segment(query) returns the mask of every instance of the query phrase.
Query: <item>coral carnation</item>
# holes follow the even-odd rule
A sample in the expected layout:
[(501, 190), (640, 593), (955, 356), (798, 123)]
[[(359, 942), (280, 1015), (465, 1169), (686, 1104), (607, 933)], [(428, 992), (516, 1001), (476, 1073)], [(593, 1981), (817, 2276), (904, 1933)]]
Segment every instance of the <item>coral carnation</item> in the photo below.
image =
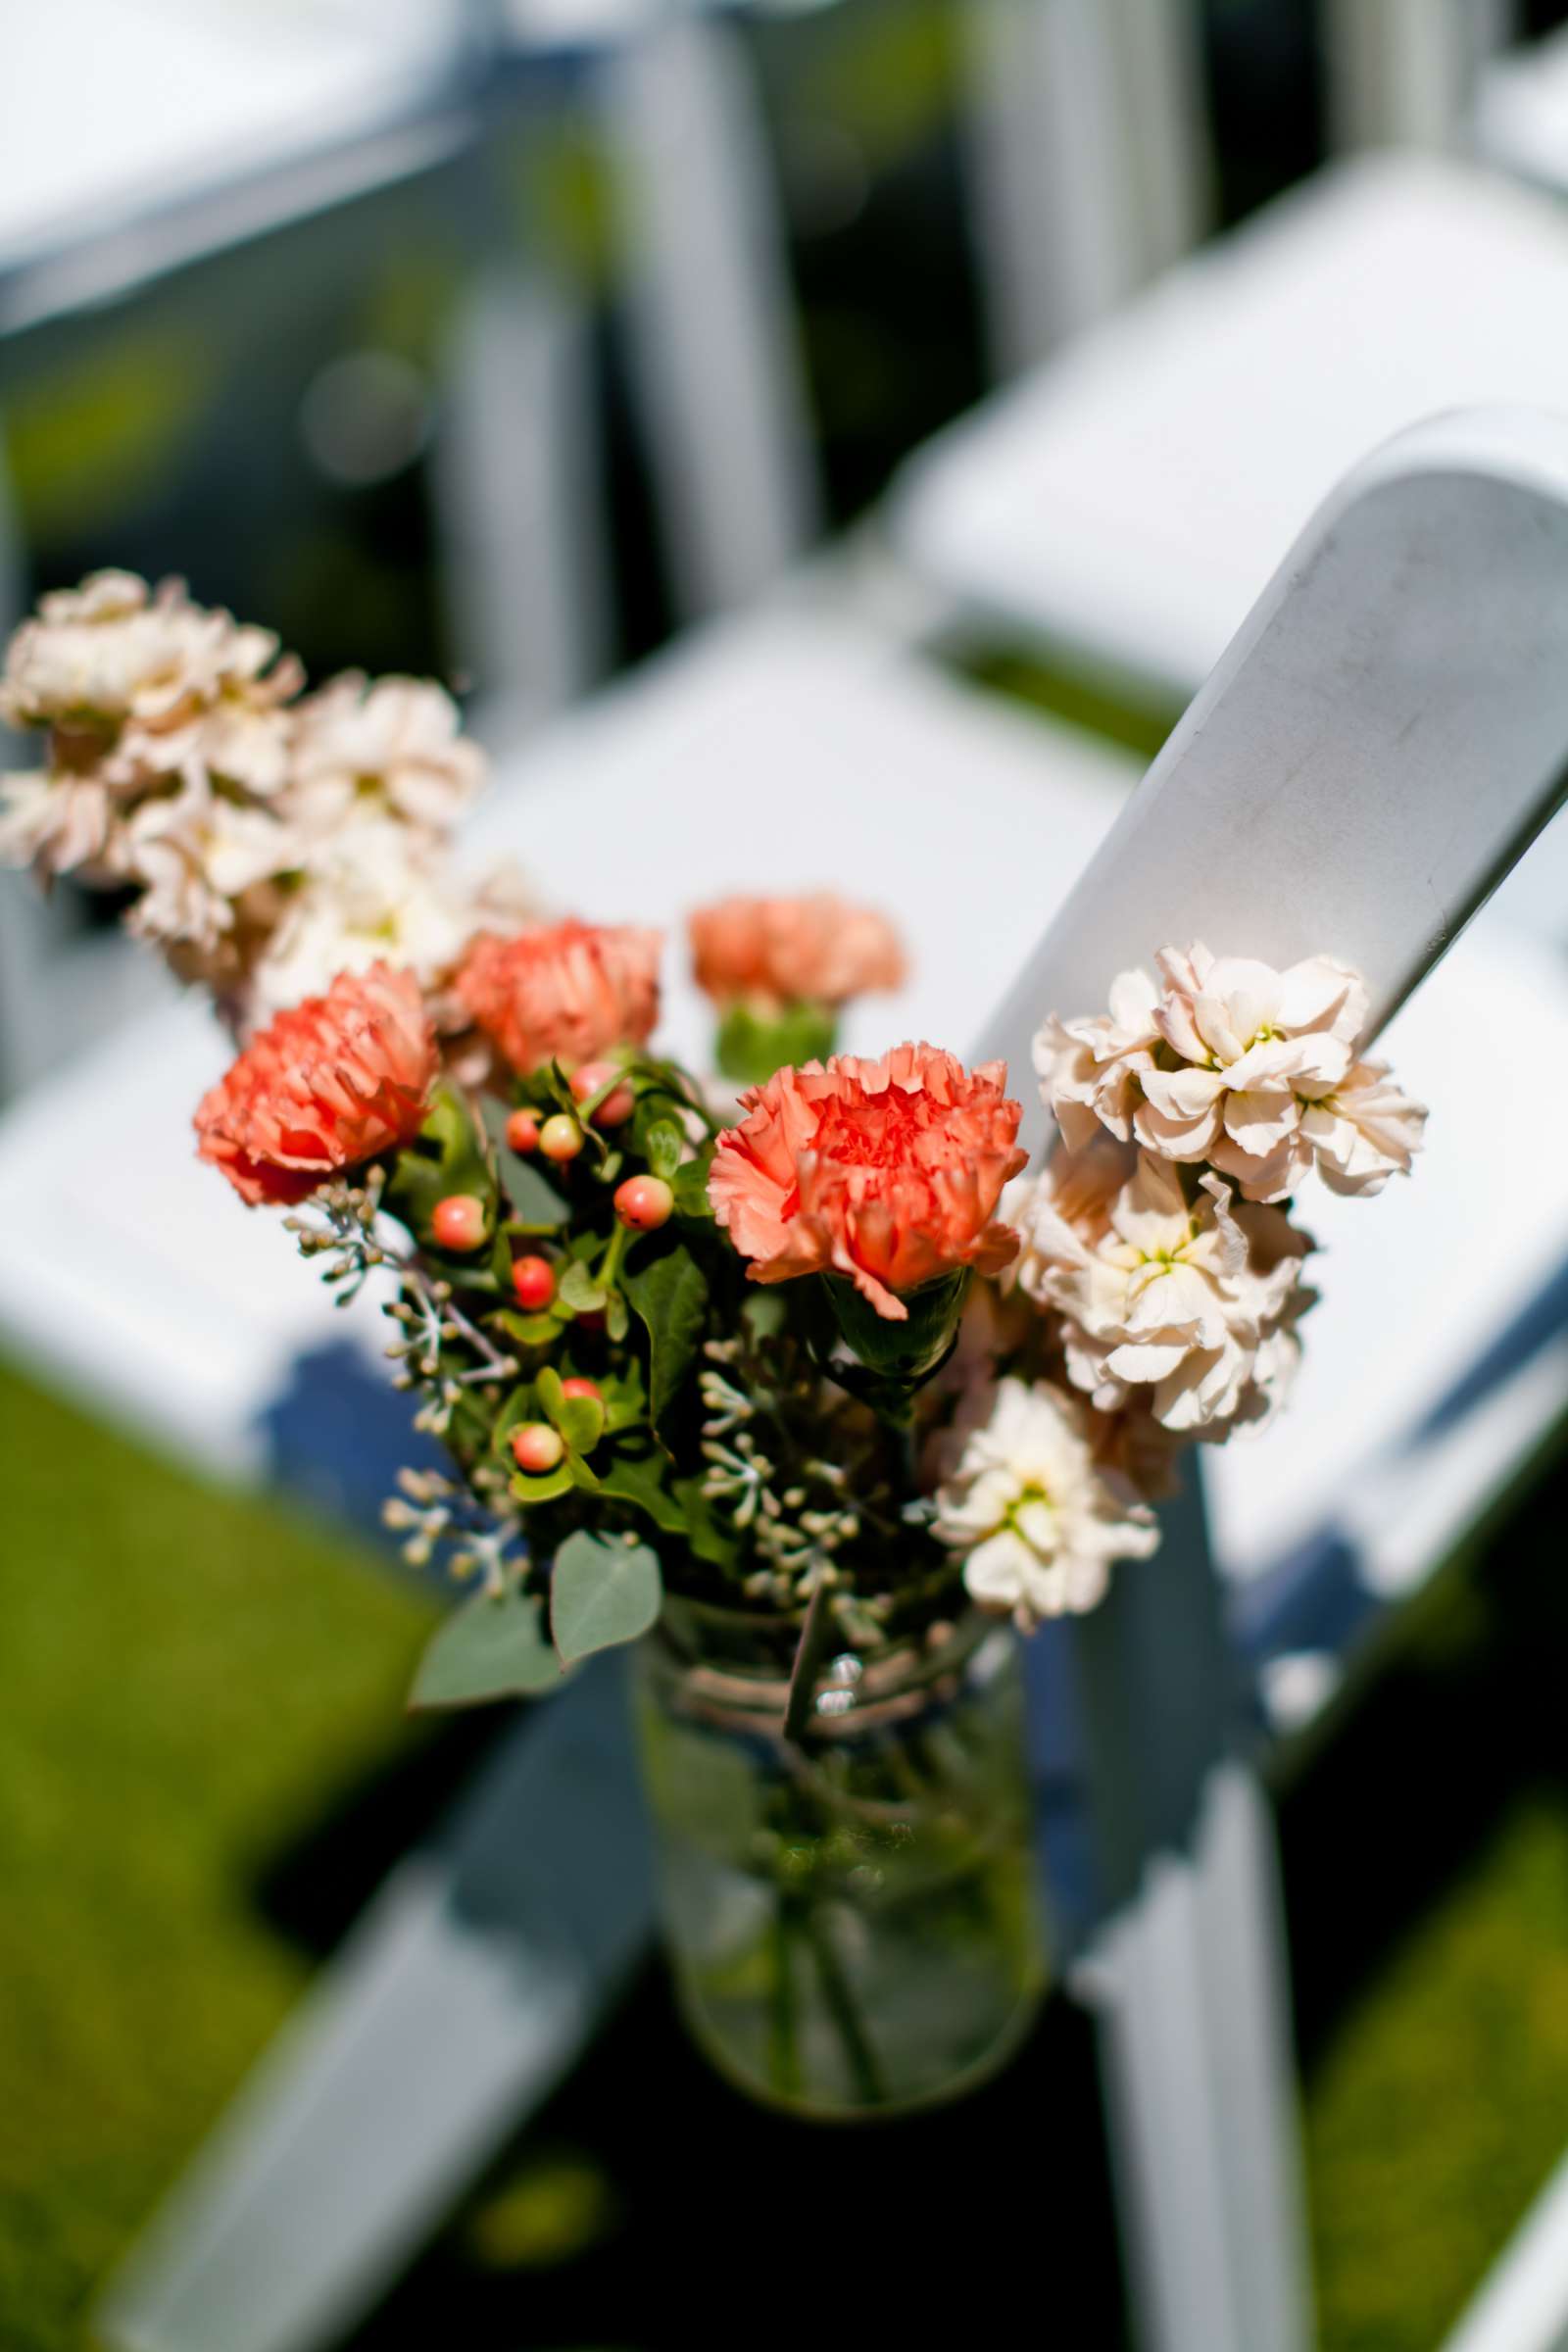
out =
[(692, 913), (689, 926), (697, 984), (721, 1006), (742, 1000), (772, 1012), (800, 1000), (836, 1007), (861, 993), (898, 988), (905, 977), (905, 960), (896, 932), (883, 916), (825, 893), (783, 899), (733, 897)]
[(1027, 1155), (1016, 1145), (1021, 1106), (1004, 1096), (1005, 1064), (995, 1061), (968, 1074), (955, 1057), (925, 1044), (905, 1044), (875, 1062), (846, 1055), (780, 1072), (740, 1099), (745, 1117), (718, 1140), (709, 1187), (714, 1213), (760, 1282), (777, 1282), (813, 1271), (848, 1276), (882, 1318), (903, 1321), (908, 1312), (899, 1295), (964, 1266), (996, 1273), (1013, 1257), (1017, 1237), (994, 1218), (1004, 1185), (1024, 1166)]
[(658, 1019), (661, 933), (653, 929), (593, 927), (571, 920), (510, 938), (484, 932), (473, 941), (455, 980), (455, 993), (512, 1068), (524, 1076), (555, 1058), (570, 1064), (597, 1057), (615, 1045), (644, 1043)]
[(200, 1105), (195, 1118), (199, 1155), (220, 1167), (247, 1203), (295, 1202), (327, 1178), (412, 1140), (419, 1128), (436, 1068), (435, 1041), (414, 977), (380, 962), (362, 974), (340, 974), (322, 997), (308, 999), (261, 1031)]

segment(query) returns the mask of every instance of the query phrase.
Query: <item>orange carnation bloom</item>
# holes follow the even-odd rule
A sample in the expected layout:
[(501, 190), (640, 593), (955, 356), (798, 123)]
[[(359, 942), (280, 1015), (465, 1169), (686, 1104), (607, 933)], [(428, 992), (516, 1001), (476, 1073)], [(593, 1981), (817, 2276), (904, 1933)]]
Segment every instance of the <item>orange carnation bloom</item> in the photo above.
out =
[(720, 1005), (743, 998), (773, 1008), (797, 1000), (836, 1006), (862, 993), (899, 987), (906, 968), (896, 930), (879, 912), (852, 906), (825, 891), (797, 899), (732, 897), (694, 912), (688, 919), (696, 981)]
[(810, 1272), (836, 1272), (849, 1278), (881, 1317), (906, 1320), (908, 1311), (898, 1295), (963, 1266), (999, 1272), (1017, 1252), (1017, 1236), (993, 1219), (1004, 1186), (1027, 1161), (1016, 1141), (1022, 1106), (1004, 1096), (1005, 1063), (987, 1063), (969, 1074), (954, 1056), (925, 1044), (903, 1044), (879, 1061), (843, 1056), (783, 1070), (740, 1098), (746, 1116), (718, 1139), (708, 1190), (715, 1215), (760, 1282), (778, 1282)]
[(473, 940), (454, 981), (458, 998), (513, 1069), (525, 1076), (555, 1058), (573, 1065), (597, 1057), (615, 1045), (644, 1043), (656, 1023), (659, 1009), (659, 964), (663, 936), (654, 929), (593, 927), (571, 920), (508, 938), (485, 932)]
[(261, 1030), (200, 1104), (195, 1117), (199, 1156), (219, 1166), (248, 1204), (298, 1202), (330, 1176), (410, 1141), (419, 1130), (438, 1062), (434, 1038), (415, 976), (379, 961), (364, 973), (341, 973), (324, 996), (307, 999)]

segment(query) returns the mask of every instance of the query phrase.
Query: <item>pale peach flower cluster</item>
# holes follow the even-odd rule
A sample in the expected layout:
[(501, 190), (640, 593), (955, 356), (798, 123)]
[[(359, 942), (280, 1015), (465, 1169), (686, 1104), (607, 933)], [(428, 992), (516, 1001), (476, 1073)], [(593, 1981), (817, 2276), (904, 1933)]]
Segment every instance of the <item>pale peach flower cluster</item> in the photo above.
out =
[(432, 682), (348, 673), (304, 696), (302, 668), (270, 633), (193, 603), (177, 580), (153, 589), (133, 574), (108, 570), (46, 598), (12, 639), (0, 687), (0, 717), (46, 735), (43, 767), (0, 782), (0, 858), (30, 864), (45, 883), (66, 872), (93, 885), (135, 887), (128, 927), (161, 948), (180, 976), (209, 984), (241, 1034), (350, 971), (388, 957), (434, 990), (450, 977), (470, 938), (495, 911), (446, 869), (452, 826), (483, 780), (483, 755), (463, 737), (456, 704)]
[(1013, 1210), (1023, 1240), (1012, 1277), (1029, 1298), (1062, 1317), (1062, 1345), (1068, 1377), (1102, 1412), (1115, 1413), (1136, 1402), (1171, 1434), (1215, 1436), (1242, 1422), (1263, 1420), (1283, 1399), (1295, 1362), (1299, 1267), (1312, 1243), (1276, 1207), (1240, 1201), (1221, 1179), (1205, 1169), (1189, 1198), (1175, 1165), (1102, 1136), (1080, 1152), (1058, 1152)]
[(1157, 980), (1139, 970), (1122, 973), (1112, 987), (1108, 1015), (1065, 1021), (1051, 1015), (1036, 1038), (1035, 1058), (1043, 1093), (1070, 1149), (1080, 1149), (1097, 1127), (1175, 1162), (1206, 1164), (1233, 1182), (1249, 1201), (1279, 1201), (1296, 1192), (1314, 1168), (1336, 1192), (1375, 1194), (1395, 1171), (1408, 1173), (1428, 1114), (1390, 1083), (1386, 1064), (1357, 1059), (1354, 1049), (1369, 1017), (1366, 992), (1356, 974), (1329, 957), (1311, 957), (1281, 971), (1252, 958), (1215, 957), (1200, 943), (1184, 953), (1167, 947), (1155, 957)]
[(1053, 1383), (1008, 1377), (973, 1389), (940, 1445), (932, 1532), (941, 1544), (966, 1554), (963, 1574), (969, 1594), (984, 1607), (1011, 1614), (1026, 1632), (1044, 1617), (1088, 1611), (1103, 1597), (1113, 1560), (1150, 1557), (1160, 1542), (1154, 1515), (1126, 1480), (1105, 1472), (1095, 1457), (1093, 1418), (1081, 1400)]
[(789, 1004), (807, 1002), (834, 1008), (862, 994), (899, 988), (906, 968), (898, 934), (884, 916), (872, 909), (857, 906), (826, 891), (794, 898), (731, 897), (691, 913), (689, 927), (696, 982), (720, 1006), (743, 1001), (763, 1013), (776, 1013)]

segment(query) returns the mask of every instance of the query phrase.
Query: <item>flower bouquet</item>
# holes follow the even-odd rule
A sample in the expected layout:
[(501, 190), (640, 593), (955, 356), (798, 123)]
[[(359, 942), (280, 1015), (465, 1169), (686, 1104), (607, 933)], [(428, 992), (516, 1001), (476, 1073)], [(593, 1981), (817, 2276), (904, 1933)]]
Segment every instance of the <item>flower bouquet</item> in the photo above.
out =
[(213, 993), (240, 1051), (196, 1110), (197, 1149), (251, 1205), (269, 1205), (343, 1298), (384, 1280), (397, 1374), (450, 1458), (444, 1471), (405, 1470), (385, 1514), (415, 1565), (438, 1562), (462, 1594), (419, 1664), (412, 1703), (443, 1708), (551, 1692), (600, 1651), (630, 1644), (675, 1981), (698, 2037), (729, 2075), (759, 2095), (817, 2115), (862, 2115), (942, 2097), (998, 2064), (1027, 2026), (1048, 1973), (1035, 1883), (1016, 1633), (1099, 1601), (1113, 1563), (1152, 1555), (1178, 1447), (1263, 1424), (1284, 1399), (1310, 1298), (1290, 1200), (1313, 1171), (1337, 1190), (1372, 1193), (1412, 1159), (1425, 1114), (1356, 1051), (1368, 1009), (1356, 975), (1327, 956), (1283, 971), (1191, 947), (1118, 980), (1106, 1016), (1043, 1022), (1035, 1062), (1063, 1146), (1028, 1177), (1005, 1068), (906, 1042), (870, 1060), (833, 1053), (841, 1005), (901, 978), (901, 948), (882, 918), (830, 898), (731, 900), (691, 916), (695, 973), (715, 1005), (714, 1079), (658, 1053), (660, 934), (540, 915), (515, 877), (458, 880), (449, 836), (481, 772), (445, 693), (420, 681), (340, 678), (313, 695), (268, 634), (115, 572), (46, 600), (11, 643), (0, 708), (46, 740), (40, 771), (10, 782), (0, 842), (13, 857), (129, 892), (128, 925)]

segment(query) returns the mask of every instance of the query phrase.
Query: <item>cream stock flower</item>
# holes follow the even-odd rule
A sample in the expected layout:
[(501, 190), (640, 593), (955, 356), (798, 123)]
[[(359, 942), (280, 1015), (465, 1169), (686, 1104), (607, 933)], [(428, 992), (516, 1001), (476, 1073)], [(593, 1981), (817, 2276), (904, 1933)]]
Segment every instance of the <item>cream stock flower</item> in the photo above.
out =
[(1374, 1197), (1396, 1171), (1409, 1175), (1413, 1154), (1421, 1149), (1428, 1110), (1394, 1085), (1384, 1061), (1357, 1061), (1331, 1092), (1302, 1102), (1301, 1130), (1314, 1154), (1318, 1173), (1333, 1192)]
[(251, 972), (241, 1018), (247, 1031), (280, 1010), (323, 991), (340, 972), (362, 972), (377, 961), (411, 971), (428, 989), (451, 974), (483, 915), (408, 830), (388, 819), (365, 816), (311, 846), (308, 879), (285, 906), (275, 930)]
[(1085, 1154), (1057, 1153), (1039, 1179), (1022, 1212), (1023, 1244), (1013, 1276), (1031, 1298), (1063, 1315), (1068, 1377), (1104, 1411), (1115, 1411), (1136, 1396), (1166, 1429), (1190, 1435), (1264, 1416), (1285, 1366), (1284, 1353), (1263, 1345), (1288, 1314), (1300, 1259), (1312, 1245), (1277, 1210), (1237, 1203), (1223, 1181), (1205, 1172), (1190, 1204), (1175, 1168), (1151, 1153), (1120, 1152), (1103, 1140)]
[(1166, 947), (1157, 956), (1158, 984), (1142, 971), (1123, 972), (1112, 986), (1110, 1015), (1065, 1022), (1050, 1015), (1035, 1043), (1043, 1095), (1071, 1150), (1083, 1150), (1095, 1126), (1171, 1160), (1208, 1164), (1232, 1180), (1249, 1202), (1285, 1200), (1318, 1164), (1335, 1190), (1373, 1192), (1419, 1148), (1425, 1112), (1394, 1088), (1383, 1064), (1350, 1064), (1368, 1014), (1366, 992), (1357, 975), (1331, 957), (1308, 957), (1282, 971), (1251, 958), (1215, 958), (1200, 942), (1184, 953)]
[(1153, 1016), (1159, 994), (1146, 972), (1134, 970), (1120, 974), (1111, 985), (1109, 1014), (1063, 1021), (1053, 1012), (1034, 1041), (1034, 1063), (1047, 1106), (1053, 1111), (1069, 1151), (1084, 1150), (1100, 1126), (1123, 1143), (1131, 1140), (1143, 1074), (1154, 1068), (1154, 1052), (1160, 1042)]
[(1157, 1548), (1160, 1534), (1151, 1511), (1119, 1481), (1096, 1466), (1091, 1439), (1091, 1417), (1081, 1401), (1048, 1383), (1006, 1378), (976, 1390), (944, 1441), (947, 1474), (936, 1492), (932, 1531), (938, 1542), (965, 1553), (964, 1580), (971, 1596), (984, 1606), (1011, 1612), (1026, 1629), (1044, 1617), (1092, 1609), (1103, 1595), (1113, 1559), (1147, 1557)]
[(448, 833), (484, 779), (485, 760), (477, 746), (462, 737), (460, 713), (451, 697), (435, 683), (397, 675), (371, 681), (354, 671), (333, 680), (297, 706), (290, 808), (307, 826), (334, 826), (365, 803), (435, 836)]
[(75, 872), (83, 882), (105, 884), (119, 879), (112, 858), (117, 812), (116, 798), (97, 776), (53, 772), (16, 773), (0, 778), (0, 864), (32, 865), (45, 882), (59, 873)]
[(1305, 959), (1281, 972), (1253, 958), (1214, 957), (1199, 943), (1184, 955), (1166, 948), (1155, 957), (1163, 989), (1153, 1012), (1154, 1025), (1180, 1065), (1141, 1073), (1142, 1102), (1134, 1115), (1134, 1133), (1145, 1148), (1180, 1161), (1206, 1161), (1237, 1181), (1249, 1200), (1279, 1200), (1296, 1189), (1312, 1167), (1312, 1146), (1301, 1133), (1302, 1095), (1326, 1092), (1345, 1077), (1368, 1010), (1366, 993), (1354, 972), (1325, 956)]
[(256, 886), (298, 868), (304, 849), (297, 835), (263, 807), (240, 805), (201, 784), (187, 787), (172, 797), (146, 799), (124, 823), (120, 848), (120, 871), (145, 887), (125, 920), (133, 934), (168, 946), (178, 944), (209, 952), (235, 926), (235, 902)]

